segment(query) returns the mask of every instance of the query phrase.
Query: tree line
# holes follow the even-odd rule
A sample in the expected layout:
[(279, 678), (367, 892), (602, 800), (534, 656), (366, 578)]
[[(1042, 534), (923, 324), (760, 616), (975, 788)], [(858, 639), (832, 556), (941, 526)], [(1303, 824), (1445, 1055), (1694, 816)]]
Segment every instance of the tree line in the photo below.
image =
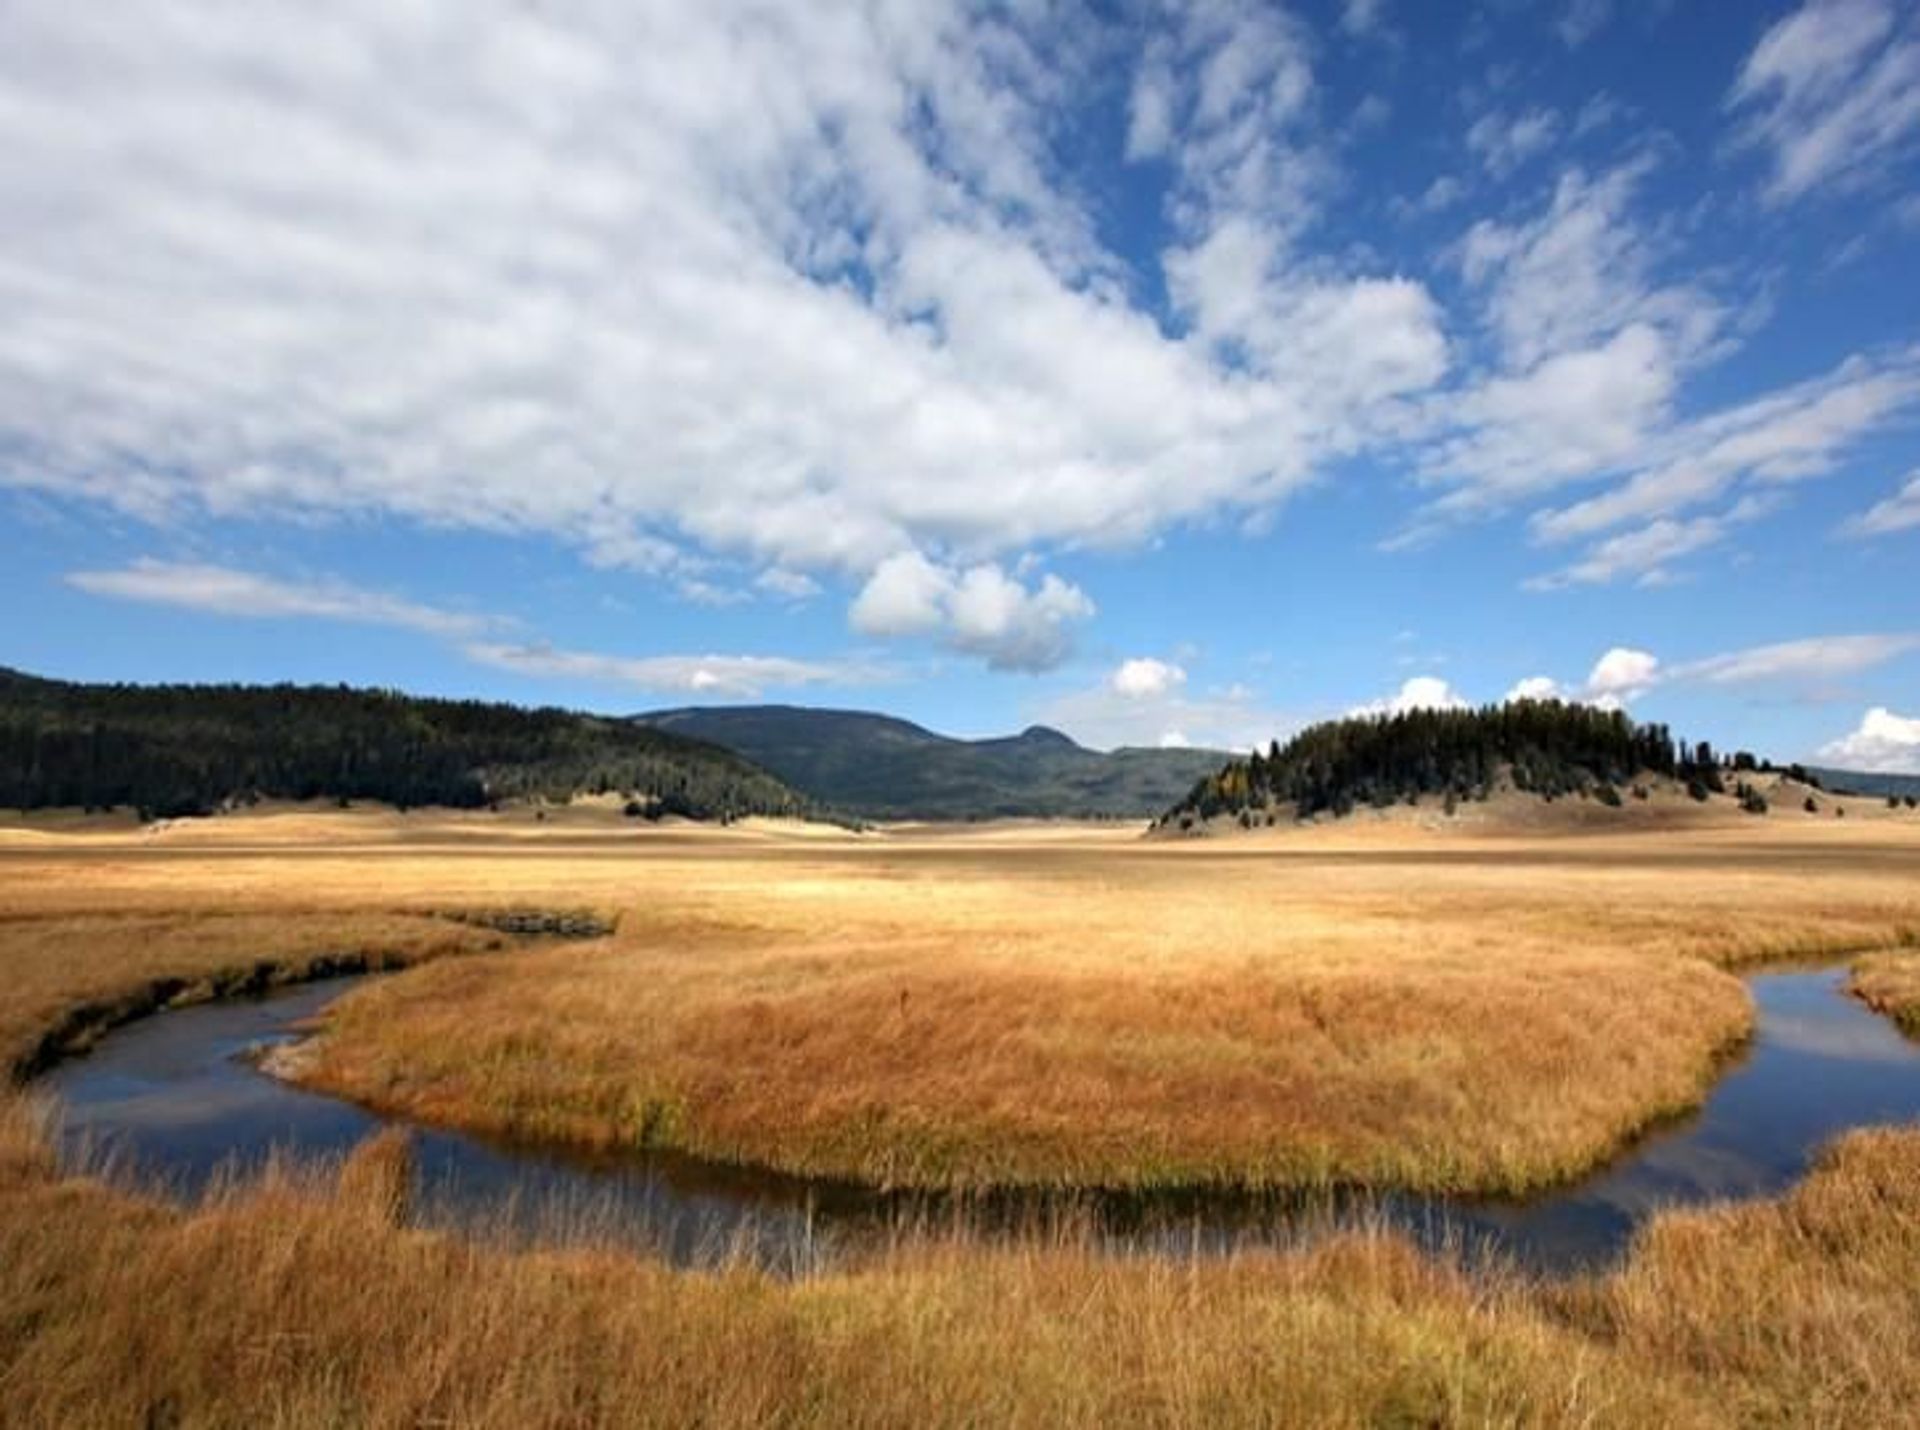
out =
[(308, 686), (78, 684), (0, 671), (0, 808), (132, 808), (149, 818), (205, 813), (226, 804), (266, 798), (382, 801), (403, 808), (431, 805), (472, 808), (516, 798), (564, 799), (583, 793), (626, 793), (644, 813), (707, 818), (808, 813), (810, 803), (766, 771), (728, 750), (625, 720), (486, 702), (419, 698), (387, 690)]
[[(1520, 700), (1474, 709), (1427, 709), (1347, 718), (1315, 724), (1288, 741), (1231, 762), (1197, 783), (1187, 796), (1162, 817), (1162, 823), (1268, 811), (1275, 805), (1291, 805), (1298, 819), (1329, 811), (1338, 817), (1365, 805), (1380, 808), (1430, 795), (1452, 802), (1485, 799), (1503, 775), (1517, 788), (1551, 798), (1582, 792), (1617, 805), (1621, 789), (1643, 773), (1683, 781), (1697, 800), (1726, 790), (1725, 771), (1774, 768), (1744, 751), (1723, 760), (1708, 744), (1679, 742), (1665, 724), (1633, 722), (1625, 713), (1554, 700)], [(1790, 773), (1811, 783), (1809, 774), (1795, 765)]]

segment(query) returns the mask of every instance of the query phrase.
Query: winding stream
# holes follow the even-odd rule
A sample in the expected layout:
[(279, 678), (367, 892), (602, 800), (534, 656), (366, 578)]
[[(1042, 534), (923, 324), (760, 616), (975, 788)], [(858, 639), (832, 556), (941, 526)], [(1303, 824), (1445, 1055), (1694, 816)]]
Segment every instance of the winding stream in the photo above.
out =
[[(1288, 1240), (1355, 1217), (1387, 1220), (1427, 1245), (1490, 1250), (1537, 1269), (1561, 1272), (1602, 1263), (1620, 1254), (1634, 1230), (1655, 1208), (1778, 1193), (1804, 1174), (1822, 1144), (1853, 1127), (1920, 1119), (1920, 1048), (1845, 992), (1844, 969), (1759, 973), (1748, 980), (1758, 1010), (1756, 1036), (1695, 1114), (1643, 1137), (1601, 1172), (1557, 1192), (1520, 1202), (1391, 1195), (1302, 1204), (1298, 1199), (1206, 1196), (1082, 1199), (1075, 1204), (1119, 1250), (1177, 1252)], [(660, 1154), (591, 1154), (411, 1126), (416, 1166), (415, 1218), (422, 1223), (541, 1241), (613, 1238), (695, 1265), (736, 1253), (790, 1273), (815, 1266), (849, 1240), (881, 1236), (907, 1215), (936, 1219), (953, 1211), (843, 1185), (710, 1166)], [(393, 1119), (282, 1083), (254, 1069), (246, 1053), (298, 1036), (298, 1026), (359, 980), (346, 977), (287, 989), (265, 997), (167, 1011), (108, 1035), (91, 1054), (59, 1064), (40, 1081), (65, 1103), (60, 1146), (69, 1166), (98, 1167), (186, 1198), (281, 1151), (304, 1157), (341, 1154)], [(1029, 1200), (1019, 1207), (976, 1205), (969, 1214), (996, 1226), (1049, 1214)]]

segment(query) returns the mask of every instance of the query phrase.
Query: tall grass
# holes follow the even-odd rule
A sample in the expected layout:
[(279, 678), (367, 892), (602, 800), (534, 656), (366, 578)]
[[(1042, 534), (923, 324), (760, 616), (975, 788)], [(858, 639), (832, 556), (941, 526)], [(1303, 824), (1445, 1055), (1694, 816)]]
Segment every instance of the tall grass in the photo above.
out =
[(1920, 827), (1832, 824), (1591, 838), (1445, 839), (1392, 828), (1194, 848), (1053, 835), (825, 843), (764, 837), (643, 846), (613, 838), (331, 848), (323, 842), (128, 852), (116, 845), (0, 851), (0, 1036), (18, 1046), (67, 1007), (142, 978), (267, 954), (288, 960), (344, 947), (397, 949), (407, 960), (483, 946), (497, 935), (428, 915), (449, 908), (590, 906), (619, 919), (616, 934), (562, 948), (440, 963), (367, 988), (344, 1004), (312, 1062), (319, 1084), (427, 1120), (602, 1144), (643, 1143), (788, 1170), (939, 1187), (1391, 1184), (1434, 1190), (1523, 1190), (1581, 1174), (1651, 1120), (1694, 1104), (1751, 1022), (1745, 992), (1714, 965), (1891, 943), (1920, 921)]
[(904, 1186), (1302, 1187), (1351, 1182), (1444, 1191), (1525, 1191), (1582, 1174), (1652, 1120), (1694, 1105), (1751, 1024), (1747, 995), (1721, 968), (1889, 943), (1920, 914), (1920, 837), (1885, 830), (1832, 861), (1800, 840), (1558, 839), (1476, 847), (1410, 839), (1361, 851), (1255, 846), (1253, 852), (947, 846), (659, 861), (623, 868), (617, 891), (588, 869), (574, 874), (622, 912), (617, 936), (576, 950), (441, 966), (364, 990), (340, 1006), (310, 1065), (314, 1084), (428, 1120), (603, 1145), (656, 1145), (727, 1161)]
[(1557, 1286), (1487, 1269), (1470, 1275), (1383, 1235), (1355, 1234), (1306, 1250), (1160, 1262), (1104, 1258), (1069, 1234), (991, 1246), (952, 1236), (903, 1240), (854, 1268), (787, 1282), (740, 1267), (695, 1275), (610, 1250), (514, 1253), (395, 1224), (390, 1143), (363, 1148), (337, 1170), (276, 1166), (188, 1211), (147, 1203), (52, 1173), (36, 1124), (17, 1099), (0, 1106), (0, 1413), (8, 1425), (975, 1425), (1674, 1425), (1910, 1423), (1920, 1395), (1920, 1132), (1871, 1133), (1847, 1138), (1803, 1187), (1779, 1202), (1656, 1218), (1620, 1272)]
[[(752, 1158), (843, 1163), (897, 1179), (1366, 1175), (1440, 1186), (1526, 1181), (1581, 1163), (1657, 1108), (1691, 1098), (1747, 1015), (1737, 983), (1707, 965), (1821, 948), (1891, 945), (1920, 921), (1919, 840), (1832, 823), (1812, 834), (1746, 830), (1669, 839), (1430, 842), (1371, 835), (1215, 850), (944, 839), (860, 846), (598, 845), (165, 853), (0, 851), (0, 1044), (14, 1058), (75, 1004), (256, 959), (386, 947), (409, 959), (484, 948), (499, 935), (430, 916), (444, 908), (592, 906), (621, 916), (617, 935), (589, 943), (426, 964), (350, 1001), (323, 1047), (365, 1092), (432, 1117), (729, 1149)], [(591, 1243), (523, 1253), (409, 1227), (403, 1147), (379, 1141), (334, 1168), (273, 1167), (186, 1210), (58, 1174), (32, 1104), (0, 1096), (0, 1423), (25, 1425), (1138, 1424), (1912, 1424), (1920, 1380), (1920, 1131), (1857, 1135), (1781, 1202), (1656, 1218), (1619, 1273), (1557, 1286), (1447, 1265), (1382, 1234), (1192, 1262), (1107, 1257), (1069, 1227), (991, 1245), (955, 1233), (912, 1235), (840, 1269), (779, 1280), (740, 1265), (694, 1274)]]

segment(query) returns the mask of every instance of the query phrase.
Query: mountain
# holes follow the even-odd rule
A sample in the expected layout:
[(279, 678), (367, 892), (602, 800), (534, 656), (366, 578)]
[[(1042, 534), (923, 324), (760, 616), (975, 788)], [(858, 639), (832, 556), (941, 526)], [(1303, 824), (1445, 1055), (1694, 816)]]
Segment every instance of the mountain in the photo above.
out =
[(1810, 770), (1827, 789), (1841, 793), (1849, 793), (1880, 798), (1893, 797), (1920, 799), (1920, 774), (1901, 774), (1852, 771), (1817, 767)]
[(131, 806), (153, 816), (203, 813), (226, 802), (259, 797), (369, 799), (397, 804), (474, 807), (505, 798), (615, 792), (637, 796), (648, 810), (702, 818), (752, 814), (798, 815), (811, 809), (809, 800), (740, 755), (679, 733), (565, 710), (413, 697), (390, 691), (335, 687), (82, 684), (47, 680), (0, 668), (0, 808)]
[(1562, 702), (1521, 700), (1472, 710), (1420, 709), (1393, 715), (1352, 717), (1313, 725), (1282, 746), (1229, 762), (1199, 781), (1159, 822), (1185, 826), (1220, 815), (1267, 816), (1284, 806), (1298, 819), (1329, 811), (1339, 817), (1364, 804), (1380, 808), (1430, 795), (1452, 801), (1485, 798), (1497, 787), (1508, 786), (1548, 798), (1579, 792), (1593, 794), (1606, 804), (1619, 804), (1621, 787), (1645, 773), (1683, 782), (1700, 800), (1739, 783), (1740, 771), (1762, 768), (1752, 756), (1741, 752), (1724, 768), (1709, 746), (1677, 745), (1665, 725), (1637, 725), (1622, 713)]
[(636, 717), (640, 722), (728, 747), (767, 768), (810, 797), (849, 813), (875, 819), (1105, 816), (1144, 817), (1166, 806), (1227, 758), (1223, 752), (1130, 748), (1104, 753), (1086, 749), (1059, 731), (1036, 725), (1015, 736), (970, 741), (939, 735), (909, 721), (872, 713), (789, 706), (677, 708)]

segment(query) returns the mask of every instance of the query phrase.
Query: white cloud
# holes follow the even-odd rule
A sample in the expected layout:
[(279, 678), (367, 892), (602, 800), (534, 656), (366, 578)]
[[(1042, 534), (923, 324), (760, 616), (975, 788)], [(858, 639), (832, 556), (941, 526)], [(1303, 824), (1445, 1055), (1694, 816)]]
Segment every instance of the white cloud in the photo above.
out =
[(1418, 676), (1407, 679), (1397, 692), (1386, 698), (1354, 707), (1347, 713), (1352, 716), (1393, 715), (1423, 709), (1464, 709), (1468, 703), (1442, 678), (1431, 676)]
[(1901, 717), (1885, 707), (1873, 707), (1867, 711), (1854, 731), (1821, 747), (1819, 753), (1822, 758), (1855, 770), (1893, 773), (1920, 774), (1920, 718)]
[[(0, 229), (0, 478), (151, 518), (378, 518), (561, 538), (595, 561), (672, 575), (700, 556), (859, 580), (909, 546), (972, 565), (1048, 545), (1136, 543), (1179, 521), (1271, 507), (1356, 443), (1373, 395), (1426, 379), (1440, 351), (1432, 301), (1410, 280), (1293, 270), (1267, 311), (1299, 326), (1300, 347), (1271, 346), (1257, 381), (1225, 355), (1186, 341), (1132, 299), (1080, 193), (1056, 172), (1052, 127), (1112, 38), (1049, 22), (1034, 7), (888, 6), (836, 12), (775, 0), (744, 24), (728, 6), (543, 7), (427, 0), (402, 12), (371, 0), (246, 15), (206, 0), (114, 13), (35, 0), (10, 10), (0, 80), (7, 135), (0, 213), (51, 217)], [(1328, 159), (1276, 137), (1305, 116), (1315, 89), (1306, 32), (1270, 6), (1184, 6), (1158, 46), (1175, 60), (1158, 120), (1150, 77), (1135, 94), (1135, 148), (1174, 161), (1180, 232), (1205, 233), (1227, 211), (1283, 227), (1307, 220)]]
[(874, 667), (845, 663), (808, 661), (784, 657), (745, 655), (667, 655), (636, 657), (555, 649), (544, 645), (518, 645), (476, 642), (463, 646), (463, 653), (478, 663), (532, 677), (580, 680), (629, 686), (656, 693), (680, 693), (708, 699), (753, 699), (769, 688), (794, 688), (822, 684), (866, 684), (882, 677)]
[(1824, 184), (1860, 184), (1877, 178), (1920, 137), (1920, 33), (1911, 7), (1880, 0), (1811, 0), (1767, 31), (1747, 59), (1728, 99), (1730, 107), (1746, 113), (1742, 137), (1770, 150), (1774, 168), (1766, 193), (1774, 203), (1791, 201)]
[(850, 612), (852, 626), (865, 634), (887, 637), (925, 634), (938, 630), (945, 620), (945, 604), (952, 587), (952, 574), (940, 569), (915, 550), (897, 554), (880, 563), (854, 602)]
[(789, 601), (803, 601), (819, 595), (821, 588), (818, 582), (806, 574), (774, 566), (762, 572), (755, 579), (755, 586), (764, 592)]
[(1266, 746), (1274, 738), (1285, 739), (1303, 724), (1299, 717), (1264, 704), (1256, 693), (1240, 685), (1194, 691), (1186, 680), (1169, 680), (1162, 690), (1123, 693), (1112, 674), (1100, 684), (1056, 694), (1039, 703), (1032, 713), (1040, 722), (1065, 730), (1090, 748), (1147, 747), (1240, 750)]
[(1496, 178), (1505, 178), (1530, 159), (1551, 147), (1562, 131), (1560, 116), (1553, 109), (1537, 108), (1520, 114), (1508, 115), (1493, 111), (1483, 115), (1469, 128), (1466, 138), (1468, 148)]
[(1569, 49), (1578, 48), (1605, 26), (1612, 14), (1612, 0), (1570, 0), (1555, 27), (1561, 39)]
[(1845, 534), (1858, 537), (1881, 536), (1920, 527), (1920, 471), (1915, 471), (1897, 492), (1844, 523), (1841, 530)]
[(1380, 26), (1386, 0), (1343, 0), (1341, 11), (1341, 28), (1350, 35), (1363, 36), (1375, 32)]
[[(1658, 334), (1638, 327), (1625, 330), (1601, 349), (1549, 358), (1525, 378), (1495, 378), (1462, 398), (1450, 413), (1457, 433), (1431, 450), (1428, 479), (1454, 488), (1418, 514), (1396, 544), (1407, 545), (1465, 514), (1501, 508), (1578, 480), (1611, 479), (1612, 485), (1580, 502), (1533, 511), (1529, 529), (1540, 543), (1593, 539), (1584, 560), (1528, 583), (1537, 588), (1662, 570), (1658, 563), (1623, 559), (1657, 552), (1662, 561), (1713, 545), (1736, 526), (1770, 514), (1793, 484), (1835, 473), (1853, 447), (1920, 404), (1920, 348), (1872, 360), (1850, 359), (1827, 375), (1678, 423), (1668, 416), (1675, 375)], [(1682, 522), (1677, 514), (1715, 500), (1725, 503), (1716, 513)], [(1639, 523), (1619, 539), (1599, 539), (1610, 527)]]
[(1527, 700), (1542, 701), (1564, 698), (1564, 693), (1557, 680), (1544, 676), (1535, 676), (1519, 680), (1503, 698), (1503, 703)]
[(1197, 335), (1228, 361), (1236, 357), (1263, 375), (1298, 369), (1323, 375), (1318, 401), (1351, 412), (1393, 396), (1429, 387), (1444, 375), (1449, 359), (1438, 306), (1424, 285), (1402, 277), (1325, 281), (1288, 270), (1277, 232), (1247, 218), (1225, 219), (1194, 245), (1169, 251), (1164, 260), (1170, 295)]
[(1832, 472), (1849, 446), (1920, 400), (1920, 351), (1911, 351), (1882, 366), (1851, 360), (1829, 375), (1677, 427), (1640, 450), (1647, 464), (1610, 491), (1565, 508), (1537, 513), (1532, 524), (1536, 536), (1551, 541), (1591, 534), (1623, 522), (1668, 514), (1726, 493), (1745, 480), (1755, 495)]
[(1649, 652), (1627, 647), (1612, 647), (1600, 657), (1590, 671), (1586, 685), (1586, 694), (1597, 703), (1611, 704), (1615, 709), (1621, 703), (1638, 699), (1662, 679), (1659, 659)]
[(1726, 535), (1727, 523), (1718, 518), (1704, 517), (1682, 522), (1665, 518), (1596, 543), (1584, 558), (1555, 573), (1529, 579), (1525, 584), (1529, 589), (1546, 590), (1571, 585), (1606, 584), (1624, 576), (1635, 578), (1643, 584), (1656, 584), (1668, 579), (1668, 567), (1673, 561), (1719, 543)]
[(1455, 400), (1445, 414), (1460, 434), (1433, 447), (1426, 459), (1432, 480), (1457, 482), (1456, 491), (1436, 505), (1442, 512), (1490, 505), (1625, 464), (1644, 451), (1650, 433), (1664, 421), (1676, 383), (1667, 345), (1657, 330), (1639, 324), (1623, 330), (1599, 347), (1550, 355), (1524, 376), (1492, 378)]
[(1725, 684), (1788, 679), (1829, 679), (1871, 668), (1920, 647), (1920, 634), (1862, 634), (1832, 636), (1764, 645), (1683, 664), (1669, 672), (1669, 679)]
[(1508, 366), (1525, 370), (1546, 357), (1583, 348), (1635, 325), (1657, 331), (1677, 363), (1701, 353), (1716, 335), (1725, 317), (1719, 302), (1698, 288), (1657, 282), (1660, 249), (1631, 217), (1630, 209), (1651, 165), (1640, 160), (1592, 177), (1575, 167), (1558, 178), (1548, 208), (1535, 218), (1511, 224), (1482, 219), (1468, 231), (1461, 250), (1461, 269), (1470, 283), (1486, 290), (1488, 318), (1499, 336)]
[(1134, 699), (1154, 698), (1164, 696), (1184, 684), (1187, 678), (1185, 670), (1177, 665), (1151, 657), (1125, 659), (1110, 677), (1110, 685), (1117, 694)]
[(1394, 206), (1397, 213), (1437, 214), (1451, 208), (1465, 198), (1467, 190), (1464, 182), (1454, 175), (1445, 174), (1435, 177), (1417, 199), (1411, 201), (1399, 200)]
[(1578, 139), (1608, 126), (1628, 113), (1628, 107), (1613, 94), (1604, 90), (1594, 94), (1583, 103), (1575, 118), (1571, 136)]
[[(1920, 647), (1920, 633), (1846, 634), (1766, 644), (1678, 663), (1664, 663), (1650, 651), (1620, 645), (1609, 649), (1594, 663), (1578, 697), (1612, 709), (1638, 700), (1657, 687), (1688, 684), (1727, 685), (1764, 683), (1823, 682), (1869, 669)], [(1543, 676), (1516, 684), (1507, 699), (1525, 698), (1534, 691), (1570, 698), (1562, 688)]]
[(301, 583), (216, 565), (168, 562), (144, 557), (121, 569), (72, 571), (65, 578), (67, 584), (91, 594), (242, 618), (309, 618), (405, 628), (448, 638), (475, 634), (499, 622), (488, 617), (434, 607), (332, 581)]
[(1048, 573), (1031, 589), (990, 562), (959, 570), (937, 565), (915, 551), (899, 553), (880, 563), (854, 603), (849, 616), (854, 628), (866, 634), (887, 637), (937, 634), (949, 648), (984, 658), (991, 669), (1035, 673), (1056, 667), (1072, 653), (1073, 627), (1094, 615), (1094, 604), (1079, 588)]
[(1176, 173), (1173, 216), (1186, 226), (1219, 211), (1261, 216), (1280, 225), (1299, 226), (1311, 214), (1311, 198), (1326, 181), (1325, 157), (1299, 133), (1315, 94), (1310, 39), (1305, 29), (1278, 7), (1255, 0), (1212, 0), (1208, 3), (1168, 6), (1143, 49), (1135, 74), (1129, 106), (1128, 157), (1168, 158)]
[[(925, 633), (1007, 669), (1057, 661), (1092, 602), (1057, 578), (1030, 589), (1002, 570), (1020, 553), (1135, 546), (1186, 522), (1257, 527), (1296, 492), (1355, 457), (1401, 459), (1438, 492), (1430, 525), (1586, 480), (1682, 491), (1716, 440), (1793, 392), (1677, 423), (1681, 380), (1730, 340), (1720, 289), (1665, 275), (1670, 234), (1638, 212), (1644, 166), (1562, 177), (1541, 211), (1477, 224), (1459, 249), (1474, 313), (1444, 314), (1433, 287), (1352, 247), (1308, 248), (1330, 202), (1353, 191), (1314, 70), (1324, 38), (1262, 0), (1203, 0), (1109, 23), (1046, 5), (812, 4), (529, 6), (506, 0), (351, 1), (264, 11), (203, 0), (114, 8), (26, 0), (9, 7), (0, 59), (0, 481), (187, 528), (211, 519), (396, 523), (548, 538), (708, 601), (752, 589), (801, 600), (827, 579), (867, 592), (902, 551), (940, 564)], [(1110, 218), (1059, 142), (1132, 46), (1127, 149), (1168, 179), (1165, 290), (1101, 241)], [(1909, 46), (1906, 21), (1815, 64), (1803, 42), (1762, 42), (1737, 103), (1760, 125), (1810, 95), (1836, 114), (1830, 70), (1869, 94)], [(1801, 453), (1781, 434), (1774, 448), (1811, 469), (1915, 396), (1913, 353), (1854, 365), (1834, 387), (1892, 383)], [(1543, 110), (1503, 118), (1481, 146), (1489, 164), (1516, 163), (1567, 122)], [(1660, 509), (1542, 518), (1581, 539), (1674, 514)], [(1854, 116), (1840, 130), (1880, 162), (1906, 140)], [(898, 625), (883, 581), (855, 624)], [(1353, 3), (1343, 20), (1380, 34), (1379, 6)], [(1459, 181), (1435, 180), (1427, 207), (1458, 200)], [(1763, 451), (1733, 481), (1772, 481)], [(1495, 346), (1482, 367), (1473, 317)]]

